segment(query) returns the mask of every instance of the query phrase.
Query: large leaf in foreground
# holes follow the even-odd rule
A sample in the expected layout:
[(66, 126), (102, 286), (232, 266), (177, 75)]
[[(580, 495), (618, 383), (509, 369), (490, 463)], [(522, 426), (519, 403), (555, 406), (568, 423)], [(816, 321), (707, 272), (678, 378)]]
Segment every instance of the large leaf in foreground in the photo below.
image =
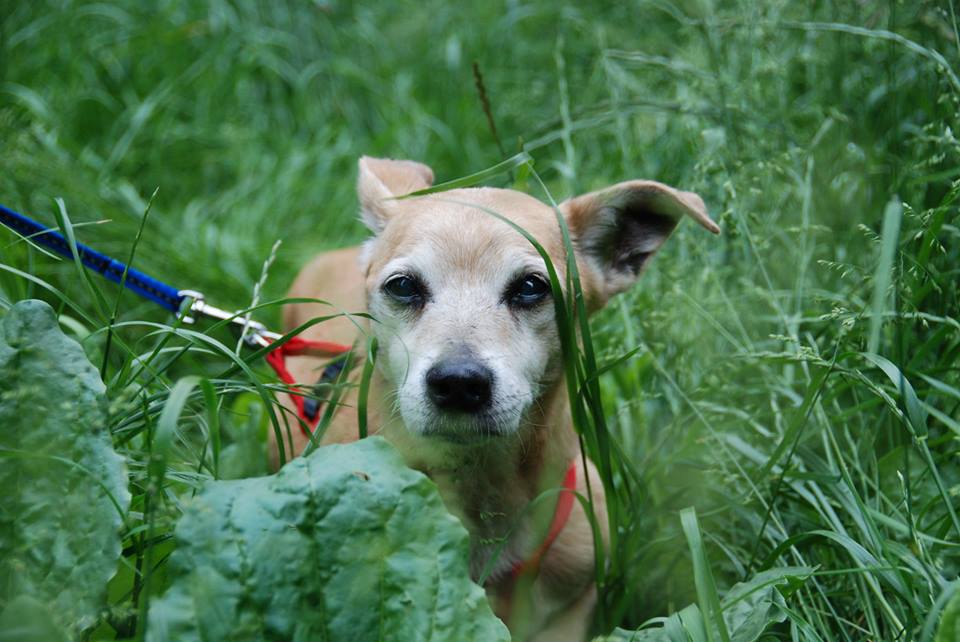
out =
[(104, 605), (106, 584), (115, 572), (121, 549), (119, 530), (130, 499), (123, 459), (113, 450), (107, 430), (103, 382), (78, 343), (62, 334), (53, 311), (45, 302), (31, 300), (17, 303), (0, 322), (0, 486), (4, 494), (0, 515), (0, 622), (19, 621), (26, 631), (58, 629), (67, 637), (92, 625)]
[(168, 640), (401, 640), (508, 640), (508, 632), (491, 611), (481, 588), (470, 581), (467, 566), (468, 544), (466, 531), (444, 508), (434, 486), (425, 476), (404, 467), (398, 454), (383, 439), (374, 437), (350, 445), (325, 447), (304, 458), (295, 459), (274, 476), (209, 483), (186, 510), (176, 530), (177, 549), (170, 561), (175, 578), (168, 592), (150, 606), (147, 641)]
[[(791, 594), (816, 570), (811, 567), (783, 567), (758, 573), (748, 581), (736, 584), (727, 592), (722, 603), (722, 615), (731, 634), (731, 642), (756, 642), (772, 625), (782, 622), (787, 618), (786, 605), (783, 594)], [(704, 620), (697, 605), (693, 604), (663, 619), (662, 626), (635, 631), (617, 629), (607, 636), (597, 638), (592, 642), (685, 642), (709, 639)]]

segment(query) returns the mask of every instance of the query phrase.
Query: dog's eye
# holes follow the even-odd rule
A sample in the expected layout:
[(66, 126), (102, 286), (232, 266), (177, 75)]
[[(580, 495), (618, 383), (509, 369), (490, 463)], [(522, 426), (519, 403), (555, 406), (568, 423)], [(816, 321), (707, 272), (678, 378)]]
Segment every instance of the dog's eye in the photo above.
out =
[(532, 307), (544, 299), (550, 292), (550, 286), (543, 278), (538, 275), (531, 274), (520, 278), (512, 284), (508, 291), (509, 304), (520, 307)]
[(422, 300), (422, 290), (418, 283), (414, 278), (404, 275), (397, 275), (388, 280), (383, 286), (383, 290), (390, 296), (401, 303), (413, 304), (418, 303)]

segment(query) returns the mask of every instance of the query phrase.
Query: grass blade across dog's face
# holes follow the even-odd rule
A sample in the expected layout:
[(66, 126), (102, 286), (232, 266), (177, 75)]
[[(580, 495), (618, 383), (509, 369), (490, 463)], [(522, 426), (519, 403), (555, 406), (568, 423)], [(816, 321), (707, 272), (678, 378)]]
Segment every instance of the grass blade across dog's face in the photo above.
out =
[[(396, 405), (409, 432), (467, 444), (484, 437), (517, 435), (523, 419), (546, 389), (561, 377), (559, 343), (545, 263), (533, 246), (511, 226), (488, 213), (494, 211), (531, 233), (546, 250), (563, 281), (565, 265), (562, 234), (552, 208), (517, 191), (488, 188), (461, 189), (407, 199), (393, 198), (431, 185), (432, 171), (417, 162), (362, 158), (358, 186), (363, 219), (374, 233), (364, 252), (369, 311), (378, 322), (373, 326), (381, 347), (379, 365), (396, 390)], [(631, 283), (683, 215), (689, 215), (715, 230), (698, 197), (654, 183), (637, 181), (570, 200), (561, 205), (576, 244), (583, 288), (593, 309)]]

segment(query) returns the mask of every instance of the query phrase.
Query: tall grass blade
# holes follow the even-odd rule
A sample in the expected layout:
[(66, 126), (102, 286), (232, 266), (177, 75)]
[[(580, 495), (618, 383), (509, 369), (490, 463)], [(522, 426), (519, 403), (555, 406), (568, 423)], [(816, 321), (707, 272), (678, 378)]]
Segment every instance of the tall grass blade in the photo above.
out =
[(712, 641), (719, 639), (725, 642), (730, 642), (730, 635), (722, 615), (721, 602), (706, 553), (695, 509), (691, 507), (680, 511), (681, 524), (693, 559), (694, 575), (700, 612), (704, 614), (707, 623), (705, 627), (708, 641)]
[(893, 200), (888, 203), (884, 212), (880, 257), (874, 277), (874, 286), (871, 310), (870, 332), (868, 342), (868, 352), (879, 353), (880, 339), (884, 316), (888, 309), (889, 295), (888, 290), (891, 284), (894, 259), (898, 245), (902, 214), (902, 206), (899, 200)]

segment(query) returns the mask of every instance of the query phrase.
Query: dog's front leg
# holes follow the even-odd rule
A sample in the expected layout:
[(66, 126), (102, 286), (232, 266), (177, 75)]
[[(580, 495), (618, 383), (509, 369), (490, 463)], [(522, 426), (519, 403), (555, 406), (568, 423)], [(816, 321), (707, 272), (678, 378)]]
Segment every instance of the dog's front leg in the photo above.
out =
[(591, 584), (576, 601), (560, 611), (550, 618), (542, 630), (531, 638), (529, 642), (579, 642), (587, 639), (597, 598), (596, 586)]

